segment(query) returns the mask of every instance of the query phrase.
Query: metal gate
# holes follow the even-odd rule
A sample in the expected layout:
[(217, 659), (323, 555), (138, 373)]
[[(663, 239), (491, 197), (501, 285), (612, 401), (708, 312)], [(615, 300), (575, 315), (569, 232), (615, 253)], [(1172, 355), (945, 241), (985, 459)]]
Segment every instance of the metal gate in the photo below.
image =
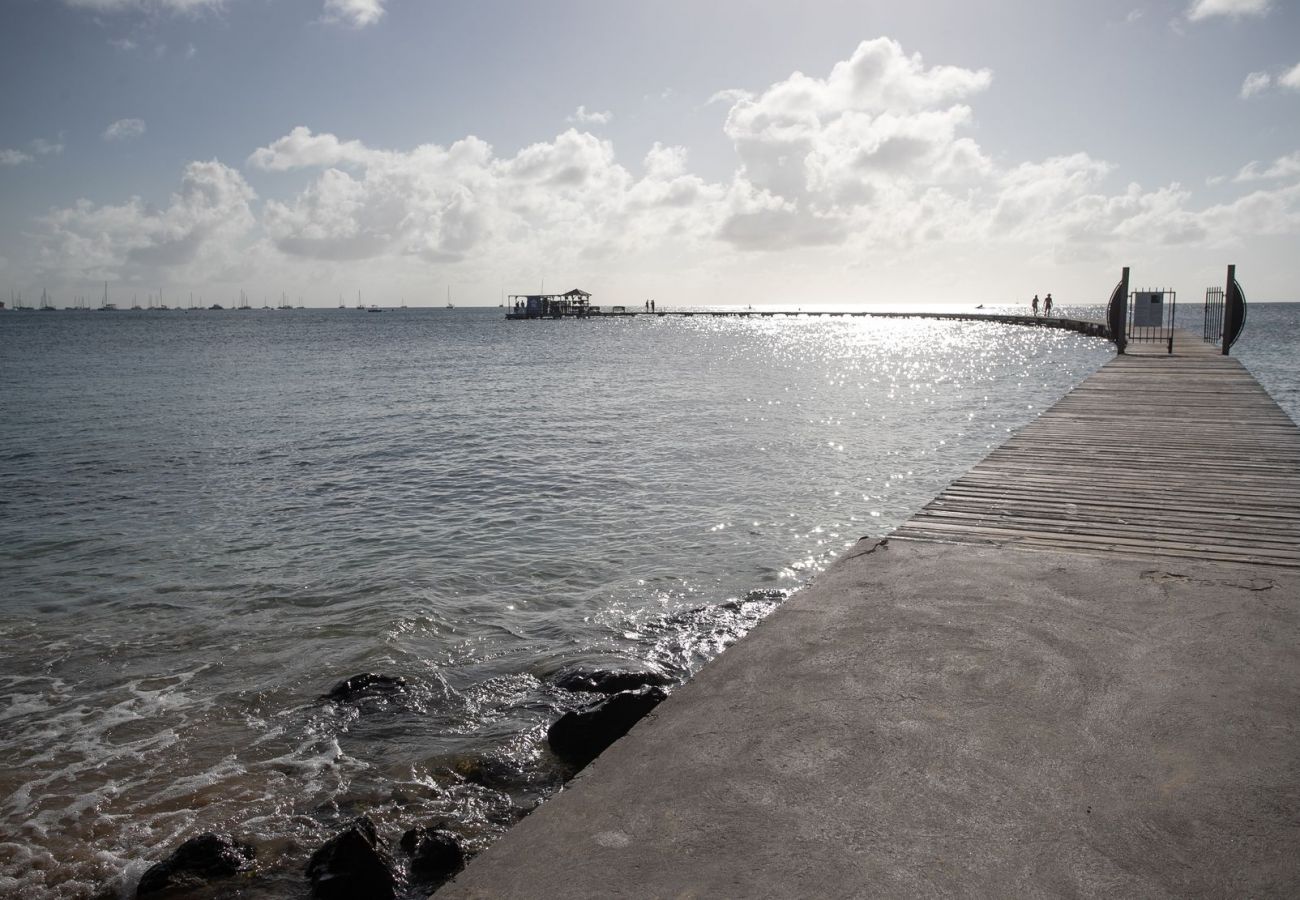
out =
[(1106, 322), (1111, 339), (1116, 345), (1119, 353), (1124, 354), (1128, 342), (1151, 343), (1164, 343), (1172, 355), (1176, 312), (1176, 292), (1169, 289), (1151, 289), (1129, 292), (1129, 267), (1123, 267), (1121, 278), (1112, 292), (1107, 305)]
[(1228, 265), (1225, 289), (1210, 287), (1206, 291), (1203, 332), (1203, 338), (1207, 343), (1221, 345), (1223, 355), (1228, 355), (1231, 347), (1240, 336), (1246, 321), (1246, 302), (1244, 292), (1235, 277), (1235, 265)]
[(1130, 294), (1128, 308), (1128, 327), (1127, 338), (1129, 342), (1167, 344), (1168, 352), (1172, 355), (1176, 312), (1176, 292), (1170, 289), (1160, 288), (1135, 291)]

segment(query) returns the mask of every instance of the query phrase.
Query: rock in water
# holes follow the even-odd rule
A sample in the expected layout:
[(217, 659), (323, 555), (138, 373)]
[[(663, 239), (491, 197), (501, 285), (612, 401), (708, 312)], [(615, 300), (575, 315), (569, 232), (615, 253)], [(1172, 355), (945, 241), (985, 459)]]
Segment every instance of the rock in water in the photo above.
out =
[(348, 828), (325, 843), (310, 858), (306, 871), (312, 885), (312, 897), (318, 900), (356, 900), (361, 897), (370, 900), (393, 900), (400, 885), (393, 861), (385, 842), (378, 836), (373, 821), (364, 816), (353, 821)]
[(671, 683), (671, 678), (663, 672), (656, 669), (614, 669), (590, 668), (579, 665), (565, 667), (554, 677), (554, 683), (565, 690), (612, 694), (651, 686), (664, 687)]
[(578, 768), (584, 767), (615, 741), (624, 735), (643, 717), (668, 696), (660, 687), (648, 687), (639, 690), (621, 692), (587, 709), (567, 712), (548, 729), (547, 740), (556, 755)]
[(205, 833), (186, 841), (164, 860), (146, 870), (140, 880), (136, 893), (139, 897), (170, 890), (191, 890), (215, 879), (227, 878), (248, 867), (254, 858), (255, 852), (251, 846), (236, 843), (230, 836)]
[(339, 682), (325, 695), (324, 699), (342, 702), (353, 700), (365, 694), (376, 693), (388, 693), (404, 690), (407, 682), (403, 677), (368, 672), (356, 675)]
[(467, 854), (454, 835), (445, 830), (420, 826), (407, 831), (402, 838), (399, 846), (411, 856), (411, 874), (414, 881), (427, 885), (440, 885), (463, 868), (467, 859)]

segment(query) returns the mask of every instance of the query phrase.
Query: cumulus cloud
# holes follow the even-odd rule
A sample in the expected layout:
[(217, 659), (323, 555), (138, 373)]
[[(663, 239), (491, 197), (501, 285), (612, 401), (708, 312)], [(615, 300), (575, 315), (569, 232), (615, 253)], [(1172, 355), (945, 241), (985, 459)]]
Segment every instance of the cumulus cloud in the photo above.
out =
[(24, 163), (33, 161), (34, 157), (31, 155), (22, 151), (13, 149), (0, 149), (0, 166), (16, 166)]
[(861, 42), (849, 59), (836, 64), (824, 79), (797, 72), (757, 95), (738, 91), (714, 97), (733, 101), (724, 128), (741, 160), (737, 191), (751, 191), (748, 198), (734, 193), (733, 217), (721, 225), (720, 236), (739, 247), (765, 248), (786, 238), (798, 244), (838, 242), (864, 207), (882, 211), (913, 201), (932, 184), (958, 182), (987, 171), (990, 164), (974, 142), (957, 134), (971, 119), (971, 109), (959, 102), (988, 88), (992, 73), (949, 66), (926, 67), (919, 54), (907, 55), (896, 41), (883, 38)]
[(326, 23), (345, 25), (354, 28), (362, 28), (378, 23), (385, 13), (384, 4), (386, 0), (325, 0), (323, 18)]
[(124, 118), (115, 121), (108, 126), (102, 134), (103, 141), (122, 141), (136, 138), (144, 134), (146, 130), (146, 124), (142, 119), (134, 118)]
[(1240, 90), (1240, 96), (1244, 99), (1254, 96), (1268, 89), (1272, 82), (1271, 76), (1265, 72), (1253, 72), (1248, 74), (1244, 81)]
[(580, 105), (575, 112), (567, 118), (567, 122), (578, 124), (607, 124), (612, 121), (613, 115), (610, 111), (594, 111), (590, 112), (586, 110), (585, 105)]
[(341, 141), (332, 134), (314, 134), (306, 126), (297, 126), (287, 135), (278, 139), (266, 147), (258, 148), (248, 157), (248, 164), (263, 171), (282, 172), (300, 168), (329, 167), (344, 165), (362, 165), (381, 158), (382, 153), (365, 147), (360, 141)]
[(1271, 10), (1271, 0), (1194, 0), (1187, 10), (1187, 18), (1192, 21), (1199, 21), (1218, 16), (1237, 18), (1252, 16), (1263, 16)]
[[(1083, 152), (999, 166), (967, 133), (975, 119), (971, 102), (993, 82), (988, 70), (929, 65), (887, 38), (864, 42), (821, 78), (796, 72), (761, 91), (730, 90), (714, 99), (729, 104), (723, 128), (735, 147), (738, 168), (730, 178), (713, 183), (690, 173), (685, 148), (654, 144), (635, 173), (617, 158), (613, 144), (576, 128), (503, 157), (477, 137), (405, 151), (383, 150), (300, 126), (250, 155), (248, 165), (271, 173), (310, 168), (319, 172), (296, 197), (266, 203), (262, 226), (272, 245), (293, 258), (320, 259), (404, 258), (440, 262), (523, 256), (547, 261), (637, 253), (664, 246), (708, 256), (710, 246), (775, 255), (800, 248), (843, 248), (842, 253), (894, 252), (942, 241), (1017, 243), (1052, 248), (1145, 241), (1164, 246), (1209, 239), (1215, 228), (1192, 207), (1192, 193), (1178, 184), (1106, 190), (1116, 167)], [(1282, 178), (1284, 162), (1267, 169)], [(1247, 177), (1264, 175), (1258, 166)]]
[(290, 256), (318, 259), (362, 259), (385, 255), (448, 262), (479, 256), (505, 255), (556, 258), (607, 253), (668, 235), (707, 241), (709, 230), (707, 207), (721, 202), (723, 189), (686, 173), (686, 150), (655, 144), (644, 160), (644, 174), (638, 178), (616, 160), (612, 143), (572, 128), (552, 140), (528, 145), (512, 156), (499, 157), (489, 144), (471, 136), (447, 146), (424, 145), (407, 152), (375, 150), (357, 142), (300, 128), (252, 154), (250, 164), (268, 171), (318, 167), (320, 174), (292, 200), (267, 202), (262, 225), (274, 246)]
[(180, 186), (165, 208), (158, 208), (136, 197), (120, 205), (96, 205), (84, 199), (67, 208), (52, 210), (38, 221), (45, 235), (42, 263), (51, 270), (95, 278), (110, 272), (115, 276), (133, 272), (196, 267), (208, 272), (230, 264), (240, 250), (240, 242), (255, 224), (251, 203), (256, 195), (237, 171), (215, 161), (190, 163), (184, 171)]
[(1245, 79), (1240, 91), (1240, 96), (1244, 99), (1254, 97), (1275, 87), (1279, 89), (1287, 90), (1300, 91), (1300, 64), (1297, 65), (1275, 76), (1263, 71), (1249, 73)]
[(246, 165), (271, 177), (292, 172), (294, 189), (267, 200), (255, 216), (252, 190), (238, 173), (216, 162), (193, 165), (169, 205), (158, 210), (135, 198), (122, 205), (96, 206), (86, 201), (51, 213), (43, 222), (50, 259), (79, 271), (131, 272), (166, 266), (170, 273), (228, 271), (242, 259), (263, 259), (312, 271), (330, 271), (330, 263), (369, 260), (423, 277), (430, 264), (525, 271), (640, 266), (646, 271), (746, 271), (813, 259), (849, 267), (944, 255), (957, 246), (1044, 260), (1104, 259), (1121, 248), (1228, 244), (1254, 234), (1284, 233), (1300, 212), (1300, 153), (1244, 168), (1235, 182), (1254, 182), (1251, 194), (1206, 210), (1197, 207), (1193, 192), (1180, 185), (1114, 185), (1118, 167), (1085, 152), (1006, 162), (985, 151), (972, 137), (978, 98), (993, 82), (988, 70), (929, 65), (887, 38), (864, 42), (821, 77), (796, 72), (762, 90), (726, 92), (721, 124), (736, 153), (733, 173), (711, 181), (692, 173), (687, 149), (655, 142), (641, 157), (620, 157), (613, 143), (577, 126), (505, 154), (473, 135), (448, 143), (393, 150), (300, 125), (249, 154)]
[(1232, 180), (1238, 183), (1300, 177), (1300, 150), (1280, 157), (1265, 168), (1258, 161), (1252, 161), (1243, 167)]
[(1277, 84), (1281, 87), (1296, 91), (1300, 91), (1300, 62), (1293, 67), (1281, 75), (1277, 79)]

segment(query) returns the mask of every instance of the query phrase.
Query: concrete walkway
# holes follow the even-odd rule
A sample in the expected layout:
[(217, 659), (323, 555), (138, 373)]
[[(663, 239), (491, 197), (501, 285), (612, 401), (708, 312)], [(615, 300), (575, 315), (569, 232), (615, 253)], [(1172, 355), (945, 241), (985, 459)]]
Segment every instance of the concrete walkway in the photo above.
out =
[(707, 667), (558, 795), (511, 830), (438, 897), (1088, 897), (1297, 896), (1300, 885), (1300, 574), (1180, 560), (1150, 560), (909, 542), (862, 545)]
[[(863, 541), (664, 703), (554, 798), (521, 822), (438, 894), (439, 898), (990, 897), (1300, 897), (1300, 464), (1291, 465), (1300, 436), (1264, 394), (1236, 403), (1218, 373), (1250, 377), (1194, 348), (1166, 361), (1150, 353), (1109, 364), (1043, 417), (1041, 440), (1032, 424), (898, 531), (901, 540)], [(1116, 425), (1092, 415), (1098, 392), (1140, 397), (1150, 409)], [(1110, 477), (1097, 504), (1082, 502), (1089, 460)], [(1144, 525), (1136, 530), (1121, 502), (1126, 490), (1141, 494)], [(1115, 465), (1127, 454), (1140, 468), (1117, 482)], [(1207, 462), (1178, 456), (1202, 440)], [(1179, 401), (1188, 386), (1207, 396), (1193, 405)], [(1070, 441), (1069, 469), (1051, 457)], [(1187, 466), (1212, 465), (1214, 470), (1185, 478)]]

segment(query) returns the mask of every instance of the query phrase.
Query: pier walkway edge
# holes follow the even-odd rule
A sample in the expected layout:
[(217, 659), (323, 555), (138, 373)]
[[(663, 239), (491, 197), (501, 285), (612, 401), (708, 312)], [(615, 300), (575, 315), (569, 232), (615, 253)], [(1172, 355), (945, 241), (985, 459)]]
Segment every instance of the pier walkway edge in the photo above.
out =
[(864, 539), (673, 695), (544, 805), (524, 819), (438, 893), (438, 897), (543, 897), (1296, 896), (1300, 887), (1300, 431), (1239, 364), (1183, 333), (1173, 351), (1132, 345), (1000, 447), (886, 539)]

